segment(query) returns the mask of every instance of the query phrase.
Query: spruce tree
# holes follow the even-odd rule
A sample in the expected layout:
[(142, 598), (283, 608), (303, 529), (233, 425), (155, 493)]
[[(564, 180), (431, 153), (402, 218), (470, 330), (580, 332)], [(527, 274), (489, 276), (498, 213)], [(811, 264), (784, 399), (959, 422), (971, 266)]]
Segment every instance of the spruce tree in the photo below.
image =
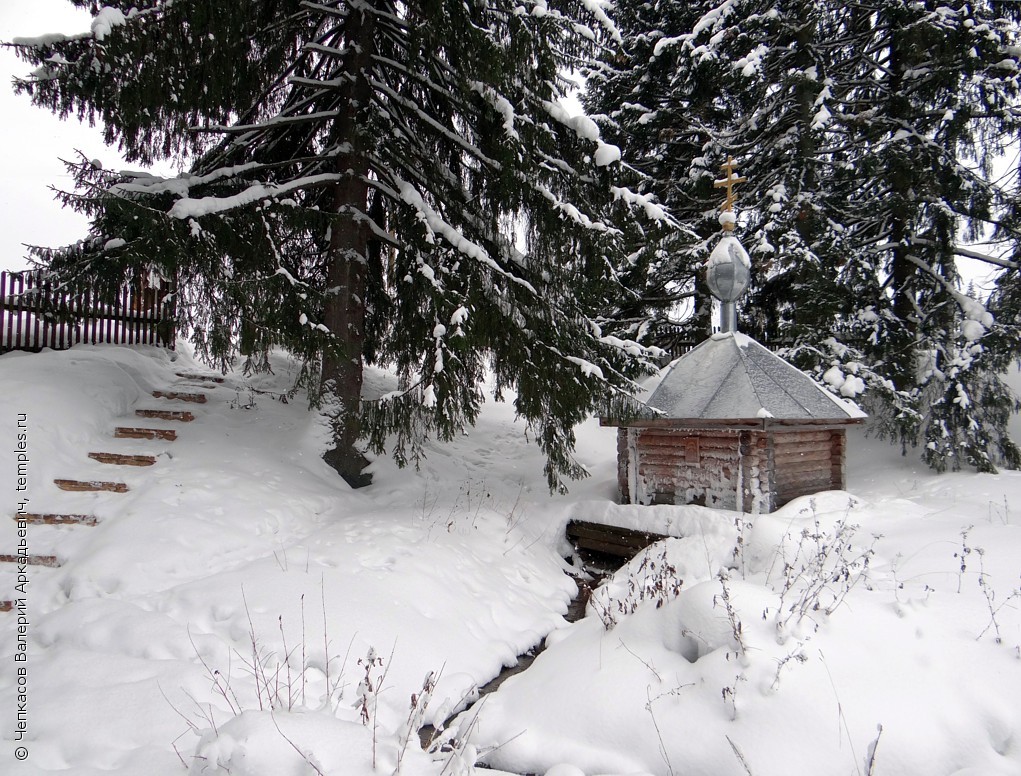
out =
[[(75, 167), (79, 187), (67, 200), (94, 215), (91, 239), (44, 257), (63, 276), (118, 282), (127, 273), (145, 270), (174, 282), (183, 316), (190, 316), (200, 350), (225, 362), (239, 346), (256, 355), (281, 342), (307, 359), (331, 418), (334, 446), (325, 457), (350, 483), (365, 483), (359, 437), (379, 452), (392, 437), (398, 461), (416, 457), (427, 435), (450, 439), (479, 414), (484, 373), (491, 368), (498, 390), (515, 389), (515, 406), (546, 453), (550, 488), (584, 472), (572, 457), (574, 425), (595, 409), (628, 405), (629, 375), (642, 366), (638, 345), (602, 331), (594, 318), (608, 308), (621, 263), (622, 228), (633, 228), (632, 213), (663, 217), (650, 198), (615, 181), (617, 149), (602, 142), (591, 120), (567, 115), (559, 101), (570, 85), (563, 74), (582, 67), (616, 35), (613, 25), (593, 0), (463, 2), (452, 0), (263, 0), (213, 4), (200, 0), (118, 0), (107, 5), (71, 0), (97, 15), (90, 35), (15, 41), (20, 55), (39, 69), (16, 86), (56, 113), (98, 119), (129, 159), (141, 162), (186, 155), (190, 171), (172, 179), (102, 171), (82, 158)], [(401, 391), (365, 405), (361, 400), (364, 364), (391, 365), (400, 377)]]
[(1021, 344), (1016, 322), (995, 318), (980, 301), (965, 294), (957, 265), (962, 256), (984, 257), (967, 243), (996, 235), (1008, 252), (1015, 254), (1019, 233), (1004, 222), (1018, 190), (1004, 186), (993, 172), (994, 161), (1017, 136), (1017, 24), (996, 16), (991, 3), (914, 3), (874, 0), (843, 11), (849, 41), (834, 114), (836, 127), (832, 188), (840, 196), (848, 257), (844, 272), (859, 302), (846, 316), (854, 323), (864, 357), (887, 382), (889, 400), (875, 409), (886, 415), (888, 429), (905, 443), (923, 444), (923, 458), (937, 470), (966, 463), (991, 472), (999, 462), (1018, 467), (1021, 455), (1006, 433), (1006, 420), (1013, 402), (999, 375)]
[[(624, 58), (606, 58), (590, 83), (589, 104), (629, 157), (640, 159), (651, 189), (704, 237), (713, 234), (711, 182), (725, 158), (734, 156), (748, 182), (740, 191), (741, 229), (756, 269), (740, 326), (753, 335), (792, 343), (787, 355), (844, 396), (859, 396), (873, 415), (873, 427), (907, 445), (922, 444), (926, 461), (938, 469), (966, 462), (990, 471), (999, 461), (1017, 467), (1021, 458), (1006, 434), (1006, 419), (1015, 402), (997, 375), (1019, 350), (1017, 320), (1009, 315), (1008, 293), (995, 293), (989, 309), (963, 291), (956, 261), (962, 256), (977, 256), (1006, 268), (1000, 287), (1017, 283), (1017, 178), (999, 182), (991, 169), (995, 159), (1017, 135), (1017, 20), (997, 17), (1003, 3), (955, 3), (876, 0), (860, 3), (740, 0), (686, 4), (621, 0), (619, 24), (624, 36)], [(694, 275), (709, 246), (695, 239), (679, 251), (686, 273)], [(968, 244), (981, 237), (998, 241), (993, 256)], [(666, 267), (650, 267), (674, 281)], [(648, 316), (662, 315), (650, 304)]]

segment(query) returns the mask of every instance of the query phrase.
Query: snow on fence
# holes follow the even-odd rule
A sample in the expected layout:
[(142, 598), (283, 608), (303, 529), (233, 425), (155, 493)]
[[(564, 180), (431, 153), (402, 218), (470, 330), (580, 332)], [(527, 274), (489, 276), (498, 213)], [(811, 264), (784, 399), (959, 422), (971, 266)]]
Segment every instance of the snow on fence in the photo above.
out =
[(44, 348), (65, 349), (79, 343), (96, 344), (155, 344), (173, 349), (175, 340), (172, 316), (167, 303), (166, 292), (146, 287), (140, 283), (123, 285), (113, 298), (90, 289), (71, 292), (43, 270), (28, 270), (20, 272), (0, 272), (0, 353), (12, 350), (38, 351)]

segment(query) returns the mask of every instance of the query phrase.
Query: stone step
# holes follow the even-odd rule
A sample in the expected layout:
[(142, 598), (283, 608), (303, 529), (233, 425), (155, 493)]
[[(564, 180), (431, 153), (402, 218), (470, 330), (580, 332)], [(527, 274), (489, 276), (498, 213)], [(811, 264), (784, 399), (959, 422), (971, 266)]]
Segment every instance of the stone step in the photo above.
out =
[(96, 516), (80, 514), (48, 514), (24, 513), (19, 515), (15, 515), (13, 519), (20, 522), (25, 522), (32, 525), (75, 525), (96, 526), (99, 522)]
[(62, 479), (55, 479), (54, 482), (58, 488), (67, 491), (76, 491), (87, 492), (106, 491), (120, 493), (127, 492), (129, 489), (127, 485), (123, 483), (99, 481), (81, 481)]
[(114, 431), (114, 438), (148, 439), (153, 440), (157, 439), (167, 441), (175, 441), (177, 437), (177, 432), (173, 430), (131, 427), (117, 427)]
[(41, 566), (53, 568), (58, 568), (61, 564), (60, 560), (55, 556), (49, 555), (33, 555), (23, 556), (7, 554), (0, 554), (0, 563), (27, 563), (27, 565)]
[(161, 398), (169, 400), (177, 400), (195, 403), (207, 403), (207, 398), (205, 394), (189, 393), (170, 391), (165, 391), (157, 390), (152, 392), (153, 397), (157, 398)]
[(192, 422), (196, 417), (189, 411), (174, 411), (147, 409), (136, 409), (136, 415), (140, 417), (186, 422)]
[(87, 455), (94, 460), (106, 464), (136, 466), (150, 466), (156, 464), (156, 457), (151, 455), (134, 455), (114, 453), (98, 452), (91, 452)]

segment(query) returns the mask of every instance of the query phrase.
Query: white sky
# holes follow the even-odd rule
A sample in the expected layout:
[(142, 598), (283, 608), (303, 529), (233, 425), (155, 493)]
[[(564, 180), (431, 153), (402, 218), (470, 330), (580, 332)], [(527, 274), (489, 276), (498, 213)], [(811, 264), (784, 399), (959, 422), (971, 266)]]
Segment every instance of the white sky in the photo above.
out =
[[(87, 220), (72, 211), (63, 209), (49, 187), (70, 187), (71, 181), (59, 158), (73, 159), (78, 148), (91, 158), (99, 158), (106, 166), (121, 167), (122, 161), (116, 150), (105, 146), (99, 130), (81, 125), (75, 120), (61, 121), (44, 109), (33, 107), (27, 96), (15, 96), (11, 84), (12, 77), (29, 73), (32, 67), (17, 59), (10, 49), (0, 49), (0, 147), (3, 151), (0, 161), (0, 269), (18, 269), (26, 267), (24, 243), (54, 246), (71, 243), (87, 234)], [(91, 15), (76, 9), (65, 0), (0, 0), (0, 41), (8, 42), (14, 37), (53, 32), (77, 33), (89, 29)]]

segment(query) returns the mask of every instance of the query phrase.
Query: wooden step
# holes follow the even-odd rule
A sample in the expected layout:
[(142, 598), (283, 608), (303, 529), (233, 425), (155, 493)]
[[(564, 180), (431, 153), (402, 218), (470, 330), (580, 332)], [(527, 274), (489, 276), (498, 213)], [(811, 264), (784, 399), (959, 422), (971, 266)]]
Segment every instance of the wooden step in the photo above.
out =
[(94, 460), (106, 464), (137, 466), (150, 466), (156, 464), (156, 457), (151, 455), (134, 455), (100, 452), (91, 452), (87, 455)]
[(61, 564), (60, 560), (55, 556), (49, 555), (32, 555), (24, 556), (5, 554), (0, 554), (0, 563), (26, 563), (30, 565), (58, 568)]
[(99, 481), (81, 481), (62, 479), (55, 479), (54, 482), (58, 488), (67, 491), (80, 491), (85, 492), (106, 491), (120, 493), (127, 492), (129, 489), (127, 485), (122, 483)]
[(185, 422), (189, 422), (193, 421), (195, 416), (189, 411), (174, 411), (147, 409), (136, 409), (136, 415), (142, 417)]
[(170, 400), (177, 400), (195, 403), (207, 403), (207, 398), (205, 394), (188, 393), (156, 390), (152, 392), (153, 397), (158, 398), (162, 398)]
[(224, 383), (225, 379), (219, 376), (206, 375), (193, 373), (174, 373), (179, 377), (186, 379), (205, 381), (209, 381), (220, 384)]
[(34, 525), (75, 525), (96, 526), (98, 523), (97, 517), (91, 515), (75, 514), (46, 514), (24, 513), (13, 517), (14, 520)]
[(177, 437), (177, 431), (169, 429), (160, 429), (129, 427), (117, 427), (114, 431), (114, 438), (148, 439), (153, 440), (157, 439), (167, 441), (175, 441)]

